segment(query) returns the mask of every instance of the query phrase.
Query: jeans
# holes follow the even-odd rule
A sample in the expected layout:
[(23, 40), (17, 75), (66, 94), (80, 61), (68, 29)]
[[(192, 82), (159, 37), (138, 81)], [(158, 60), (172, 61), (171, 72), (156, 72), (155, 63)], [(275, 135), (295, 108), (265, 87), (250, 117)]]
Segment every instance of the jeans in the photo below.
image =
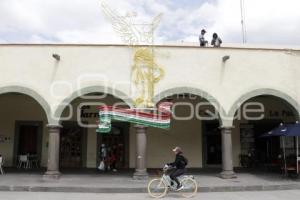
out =
[(176, 182), (177, 183), (177, 187), (181, 186), (180, 185), (180, 183), (177, 178), (178, 177), (184, 174), (186, 170), (184, 169), (175, 169), (175, 170), (171, 172), (170, 177), (170, 178)]

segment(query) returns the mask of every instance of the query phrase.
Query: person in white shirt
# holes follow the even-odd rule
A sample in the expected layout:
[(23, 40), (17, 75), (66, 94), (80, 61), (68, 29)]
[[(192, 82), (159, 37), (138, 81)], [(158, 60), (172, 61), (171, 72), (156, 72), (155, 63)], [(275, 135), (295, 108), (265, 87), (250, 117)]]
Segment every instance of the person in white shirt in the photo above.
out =
[(200, 47), (205, 47), (208, 43), (207, 39), (206, 41), (204, 37), (204, 36), (206, 32), (206, 31), (207, 30), (203, 29), (202, 28), (201, 33), (199, 37)]

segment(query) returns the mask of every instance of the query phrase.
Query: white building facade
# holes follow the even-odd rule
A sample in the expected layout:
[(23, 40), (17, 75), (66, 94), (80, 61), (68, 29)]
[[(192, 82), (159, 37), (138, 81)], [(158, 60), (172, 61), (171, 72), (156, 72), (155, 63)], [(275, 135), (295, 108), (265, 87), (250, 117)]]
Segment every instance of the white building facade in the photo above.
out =
[[(174, 146), (181, 146), (188, 160), (190, 168), (220, 167), (222, 177), (230, 178), (235, 176), (234, 167), (241, 167), (240, 157), (253, 148), (258, 148), (263, 156), (274, 157), (280, 150), (280, 142), (276, 141), (271, 142), (275, 148), (265, 150), (263, 142), (259, 141), (258, 136), (283, 122), (292, 123), (299, 120), (300, 88), (300, 49), (268, 48), (202, 48), (190, 46), (155, 46), (155, 58), (166, 74), (155, 86), (153, 100), (155, 104), (166, 99), (174, 102), (174, 115), (171, 121), (171, 128), (167, 130), (135, 126), (124, 122), (114, 122), (112, 133), (107, 135), (96, 133), (97, 109), (98, 104), (112, 105), (121, 104), (133, 108), (132, 82), (133, 48), (121, 45), (0, 45), (0, 69), (1, 73), (0, 86), (0, 153), (5, 159), (5, 166), (10, 167), (17, 166), (20, 154), (35, 154), (41, 167), (47, 167), (46, 175), (57, 176), (61, 168), (96, 168), (99, 164), (102, 143), (118, 153), (118, 168), (135, 168), (138, 174), (145, 176), (147, 168), (161, 168), (166, 162), (170, 162), (173, 158), (171, 150)], [(54, 58), (53, 54), (59, 55), (60, 59)]]

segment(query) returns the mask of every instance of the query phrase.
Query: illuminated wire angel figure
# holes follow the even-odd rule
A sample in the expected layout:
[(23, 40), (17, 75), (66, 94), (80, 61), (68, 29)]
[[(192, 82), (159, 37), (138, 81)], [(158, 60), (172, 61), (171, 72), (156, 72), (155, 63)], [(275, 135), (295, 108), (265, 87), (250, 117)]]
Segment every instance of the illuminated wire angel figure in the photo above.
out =
[[(162, 15), (161, 13), (153, 19), (152, 23), (148, 24), (134, 24), (132, 19), (133, 15), (122, 16), (116, 12), (112, 10), (102, 1), (102, 8), (107, 17), (109, 18), (115, 31), (119, 34), (124, 42), (134, 48), (134, 52), (132, 72), (132, 78), (139, 96), (135, 100), (135, 106), (140, 107), (153, 107), (154, 85), (159, 82), (164, 75), (163, 69), (155, 62), (153, 46), (154, 40), (154, 31), (157, 27), (161, 19)], [(137, 46), (140, 45), (151, 45), (151, 47), (143, 46)]]

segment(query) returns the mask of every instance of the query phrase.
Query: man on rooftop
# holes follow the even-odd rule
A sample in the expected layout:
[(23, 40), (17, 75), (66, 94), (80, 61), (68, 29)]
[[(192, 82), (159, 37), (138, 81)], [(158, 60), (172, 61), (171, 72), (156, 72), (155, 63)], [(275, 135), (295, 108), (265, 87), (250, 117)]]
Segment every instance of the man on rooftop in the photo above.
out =
[(201, 33), (199, 37), (200, 47), (205, 47), (208, 43), (207, 39), (206, 41), (204, 37), (204, 36), (206, 32), (206, 31), (207, 30), (203, 29), (202, 28)]

